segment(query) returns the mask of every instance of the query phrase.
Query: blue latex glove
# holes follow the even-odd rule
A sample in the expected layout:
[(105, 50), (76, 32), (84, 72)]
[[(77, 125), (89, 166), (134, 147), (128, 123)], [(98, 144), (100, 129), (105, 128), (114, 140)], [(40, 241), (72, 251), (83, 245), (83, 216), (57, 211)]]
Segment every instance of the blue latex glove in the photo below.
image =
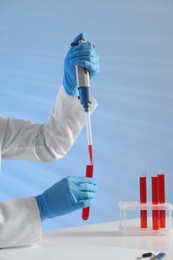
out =
[[(63, 85), (67, 94), (73, 96), (79, 96), (79, 92), (77, 86), (76, 76), (75, 65), (78, 65), (84, 67), (89, 70), (90, 78), (91, 78), (99, 73), (99, 58), (96, 53), (94, 45), (90, 42), (83, 42), (75, 46), (71, 46), (68, 52), (64, 61), (64, 70)], [(84, 38), (84, 34), (80, 33), (75, 39), (74, 37), (73, 43), (78, 43), (79, 40)]]
[(90, 206), (95, 196), (97, 189), (96, 181), (92, 178), (82, 177), (66, 177), (52, 186), (48, 189), (42, 194), (35, 197), (37, 202), (42, 222), (47, 218), (51, 218), (62, 215), (70, 213), (73, 211)]

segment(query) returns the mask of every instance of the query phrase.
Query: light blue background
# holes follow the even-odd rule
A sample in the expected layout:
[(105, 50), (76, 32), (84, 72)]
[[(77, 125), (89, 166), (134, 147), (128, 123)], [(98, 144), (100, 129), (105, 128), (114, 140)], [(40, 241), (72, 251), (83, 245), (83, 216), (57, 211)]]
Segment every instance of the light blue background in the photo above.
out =
[[(99, 190), (94, 204), (92, 208), (89, 221), (85, 222), (81, 220), (81, 211), (43, 222), (43, 230), (117, 220), (119, 216), (118, 201), (138, 201), (139, 197), (138, 184), (139, 176), (146, 172), (148, 177), (148, 197), (150, 201), (150, 177), (160, 171), (166, 172), (167, 201), (173, 203), (173, 82), (173, 31), (173, 4), (171, 0), (112, 0), (62, 1), (52, 0), (46, 1), (0, 0), (0, 112), (11, 117), (30, 119), (34, 122), (41, 123), (45, 122), (54, 103), (63, 75), (63, 62), (70, 43), (75, 36), (81, 32), (85, 33), (87, 40), (95, 42), (100, 59), (100, 74), (92, 82), (93, 95), (99, 100), (99, 106), (92, 117), (93, 138), (95, 153), (95, 175), (99, 184)], [(67, 156), (60, 160), (52, 163), (41, 163), (21, 161), (3, 161), (0, 178), (0, 200), (12, 198), (37, 195), (43, 191), (55, 182), (68, 175), (84, 175), (87, 155), (86, 142), (86, 134), (84, 129)]]

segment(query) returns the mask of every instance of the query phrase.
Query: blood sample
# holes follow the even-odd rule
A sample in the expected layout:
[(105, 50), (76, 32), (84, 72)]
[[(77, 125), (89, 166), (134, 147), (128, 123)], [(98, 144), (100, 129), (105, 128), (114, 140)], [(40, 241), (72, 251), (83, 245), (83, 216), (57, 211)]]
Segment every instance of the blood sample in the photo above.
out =
[[(152, 179), (152, 203), (153, 205), (157, 205), (159, 202), (159, 197), (158, 186), (159, 188), (158, 183), (158, 176), (153, 176)], [(159, 230), (159, 210), (152, 210), (152, 224), (153, 230)]]
[[(147, 202), (147, 195), (146, 180), (146, 176), (144, 177), (140, 177), (140, 203), (143, 204)], [(147, 228), (147, 210), (141, 210), (140, 212), (141, 228)]]
[[(83, 208), (82, 211), (82, 219), (84, 220), (88, 220), (89, 217), (90, 207), (85, 207), (87, 208)], [(86, 177), (92, 178), (93, 176), (93, 165), (87, 165), (86, 168)]]
[[(165, 175), (163, 174), (158, 174), (158, 178), (159, 194), (159, 203), (161, 204), (165, 203)], [(165, 228), (165, 210), (161, 210), (159, 211), (160, 215), (159, 221), (160, 225), (160, 228)]]

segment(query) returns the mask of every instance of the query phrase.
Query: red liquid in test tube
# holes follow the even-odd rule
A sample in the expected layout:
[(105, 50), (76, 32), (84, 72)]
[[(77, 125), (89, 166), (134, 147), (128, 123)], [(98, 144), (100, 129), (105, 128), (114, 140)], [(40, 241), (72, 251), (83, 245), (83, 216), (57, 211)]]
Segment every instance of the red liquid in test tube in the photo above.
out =
[[(158, 187), (159, 189), (158, 180), (158, 176), (154, 176), (153, 178), (152, 176), (152, 203), (153, 205), (157, 205), (159, 202), (159, 192)], [(159, 230), (159, 210), (152, 210), (152, 224), (153, 230)]]
[[(163, 174), (158, 174), (158, 178), (159, 194), (159, 202), (160, 204), (164, 204), (165, 202), (165, 175)], [(161, 210), (159, 211), (160, 215), (159, 221), (160, 223), (160, 228), (165, 228), (165, 210)]]
[[(140, 177), (140, 203), (143, 204), (147, 202), (147, 194), (146, 181), (146, 177)], [(140, 212), (141, 228), (147, 228), (147, 210), (141, 210)]]
[[(83, 220), (87, 220), (89, 217), (90, 207), (85, 207), (87, 208), (83, 208), (82, 211), (82, 218)], [(93, 165), (87, 165), (86, 168), (86, 177), (92, 178), (93, 176)]]

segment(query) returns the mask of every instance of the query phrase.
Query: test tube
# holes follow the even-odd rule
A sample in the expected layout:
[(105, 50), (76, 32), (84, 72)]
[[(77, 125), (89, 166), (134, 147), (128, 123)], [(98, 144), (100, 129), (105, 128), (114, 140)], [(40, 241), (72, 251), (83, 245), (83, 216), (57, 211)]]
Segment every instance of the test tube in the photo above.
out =
[[(159, 199), (158, 184), (158, 176), (153, 176), (152, 179), (152, 203), (153, 205), (157, 205), (159, 203)], [(152, 224), (153, 230), (159, 230), (159, 210), (152, 210)]]
[[(143, 204), (147, 202), (147, 189), (146, 180), (146, 176), (142, 176), (144, 177), (140, 177), (140, 204), (141, 202)], [(147, 210), (141, 210), (140, 213), (141, 228), (147, 228)]]
[[(84, 220), (88, 220), (90, 211), (90, 207), (85, 207), (87, 208), (83, 208), (82, 211), (82, 219)], [(87, 165), (86, 168), (86, 177), (92, 178), (93, 176), (93, 165)]]
[[(158, 177), (159, 193), (159, 202), (160, 204), (164, 204), (165, 202), (165, 175), (160, 173), (159, 175), (158, 173)], [(161, 228), (165, 228), (165, 210), (161, 210), (159, 211), (160, 215), (159, 219), (160, 227)]]

